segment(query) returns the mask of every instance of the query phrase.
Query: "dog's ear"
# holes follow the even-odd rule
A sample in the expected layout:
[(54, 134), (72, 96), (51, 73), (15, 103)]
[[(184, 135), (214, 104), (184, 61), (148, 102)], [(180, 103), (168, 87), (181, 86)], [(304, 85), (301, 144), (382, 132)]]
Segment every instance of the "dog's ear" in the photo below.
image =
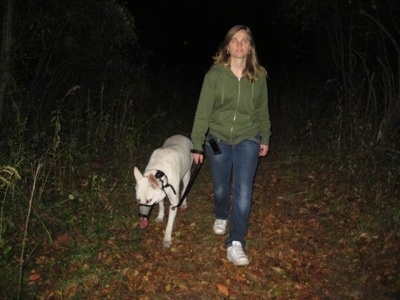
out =
[(134, 175), (137, 182), (140, 180), (144, 177), (141, 173), (137, 167), (134, 167)]
[(152, 174), (151, 173), (149, 177), (149, 181), (150, 183), (152, 188), (155, 189), (156, 189), (158, 185), (156, 177)]

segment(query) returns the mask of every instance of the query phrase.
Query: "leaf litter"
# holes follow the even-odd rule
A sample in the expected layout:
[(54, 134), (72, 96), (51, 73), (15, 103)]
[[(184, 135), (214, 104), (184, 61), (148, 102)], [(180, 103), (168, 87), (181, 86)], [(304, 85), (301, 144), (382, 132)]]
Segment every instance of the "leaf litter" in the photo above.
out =
[(360, 228), (360, 224), (367, 222), (369, 213), (356, 194), (349, 196), (343, 192), (338, 176), (324, 160), (311, 157), (300, 159), (293, 156), (283, 144), (278, 144), (266, 158), (262, 158), (255, 181), (253, 205), (250, 217), (246, 249), (251, 265), (242, 267), (233, 266), (226, 258), (224, 243), (225, 236), (217, 236), (212, 232), (213, 216), (213, 197), (209, 168), (207, 159), (188, 197), (188, 210), (178, 212), (175, 222), (171, 249), (163, 249), (162, 241), (167, 219), (162, 223), (155, 222), (156, 211), (151, 214), (147, 228), (141, 229), (136, 204), (133, 200), (134, 186), (133, 181), (119, 191), (118, 202), (104, 231), (108, 237), (101, 241), (89, 238), (83, 233), (72, 230), (58, 234), (53, 245), (48, 245), (31, 266), (29, 277), (31, 288), (43, 299), (258, 299), (394, 299), (394, 293), (400, 289), (400, 281), (398, 272), (400, 233), (387, 231), (381, 228)]

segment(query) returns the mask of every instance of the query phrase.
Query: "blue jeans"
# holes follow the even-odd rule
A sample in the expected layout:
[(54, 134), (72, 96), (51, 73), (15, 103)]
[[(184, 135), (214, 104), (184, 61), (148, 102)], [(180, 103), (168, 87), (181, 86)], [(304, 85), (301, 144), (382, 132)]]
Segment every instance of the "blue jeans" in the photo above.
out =
[[(231, 145), (221, 140), (218, 140), (222, 153), (217, 155), (214, 154), (208, 142), (213, 137), (208, 135), (206, 141), (206, 152), (211, 164), (211, 170), (213, 179), (214, 191), (214, 212), (216, 219), (221, 219), (226, 220), (230, 217), (229, 235), (226, 240), (226, 246), (230, 247), (233, 241), (238, 241), (245, 245), (245, 239), (248, 229), (248, 222), (251, 206), (253, 190), (253, 184), (259, 160), (260, 140), (259, 136), (244, 141), (236, 145)], [(231, 212), (229, 204), (231, 187), (232, 182), (232, 207)]]

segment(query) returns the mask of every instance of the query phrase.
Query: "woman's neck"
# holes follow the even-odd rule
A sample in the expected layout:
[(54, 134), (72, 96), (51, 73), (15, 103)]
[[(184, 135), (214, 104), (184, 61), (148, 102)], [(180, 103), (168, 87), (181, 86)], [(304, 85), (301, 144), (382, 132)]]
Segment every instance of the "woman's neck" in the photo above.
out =
[(246, 65), (246, 60), (244, 59), (232, 59), (230, 64), (230, 68), (234, 75), (240, 79), (241, 78), (243, 74), (243, 70), (245, 69)]

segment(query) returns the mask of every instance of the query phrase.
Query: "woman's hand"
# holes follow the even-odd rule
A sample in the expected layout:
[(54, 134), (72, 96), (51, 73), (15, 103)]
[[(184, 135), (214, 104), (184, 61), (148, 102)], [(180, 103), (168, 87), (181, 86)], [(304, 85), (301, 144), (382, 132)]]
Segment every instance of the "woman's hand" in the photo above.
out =
[(195, 164), (202, 164), (204, 159), (204, 155), (202, 154), (196, 153), (192, 153), (192, 157)]
[(265, 145), (261, 144), (260, 147), (259, 156), (266, 156), (269, 150), (269, 145)]

